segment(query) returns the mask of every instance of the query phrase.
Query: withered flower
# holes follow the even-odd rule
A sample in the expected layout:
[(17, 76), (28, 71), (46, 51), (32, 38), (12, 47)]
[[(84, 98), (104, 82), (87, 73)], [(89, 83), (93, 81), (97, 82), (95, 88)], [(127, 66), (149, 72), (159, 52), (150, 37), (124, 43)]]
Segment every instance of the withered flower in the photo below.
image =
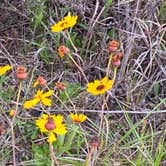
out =
[(113, 66), (115, 67), (119, 67), (121, 63), (121, 61), (120, 61), (123, 56), (123, 53), (119, 52), (116, 52), (112, 58), (112, 60), (111, 61)]
[(27, 75), (28, 75), (26, 71), (27, 70), (26, 67), (22, 66), (18, 66), (16, 70), (16, 78), (22, 80), (26, 79)]
[(67, 46), (61, 45), (58, 49), (58, 55), (62, 58), (64, 55), (65, 57), (65, 54), (69, 53), (69, 48), (65, 47)]
[(57, 82), (56, 84), (55, 82), (55, 87), (60, 90), (64, 91), (66, 88), (65, 84), (62, 82)]
[(113, 40), (109, 42), (108, 46), (108, 50), (112, 52), (114, 52), (118, 50), (120, 43), (118, 41), (114, 40)]

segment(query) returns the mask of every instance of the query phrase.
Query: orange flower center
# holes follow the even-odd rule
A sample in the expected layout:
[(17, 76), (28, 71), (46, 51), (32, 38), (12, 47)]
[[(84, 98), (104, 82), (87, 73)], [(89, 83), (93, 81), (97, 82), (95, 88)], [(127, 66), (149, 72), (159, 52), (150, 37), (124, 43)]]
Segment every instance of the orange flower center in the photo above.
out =
[(42, 99), (42, 95), (37, 95), (34, 97), (40, 100)]
[(104, 89), (105, 86), (104, 85), (100, 85), (95, 89), (99, 91)]
[(62, 23), (61, 22), (60, 27), (63, 27), (67, 24), (69, 23), (67, 21)]
[(76, 118), (72, 120), (76, 123), (81, 123), (81, 120), (80, 119), (76, 119)]
[(56, 126), (53, 119), (54, 118), (48, 117), (47, 122), (45, 125), (45, 128), (48, 130), (52, 130), (56, 128)]

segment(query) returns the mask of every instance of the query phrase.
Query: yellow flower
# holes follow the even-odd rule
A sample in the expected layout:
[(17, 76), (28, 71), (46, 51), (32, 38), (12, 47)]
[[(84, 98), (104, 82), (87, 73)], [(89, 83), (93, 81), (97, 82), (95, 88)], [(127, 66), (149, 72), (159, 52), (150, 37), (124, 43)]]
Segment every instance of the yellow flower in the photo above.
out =
[(5, 65), (7, 66), (0, 66), (0, 76), (5, 74), (6, 72), (12, 68), (10, 65)]
[(109, 78), (105, 77), (100, 81), (101, 80), (96, 80), (93, 82), (87, 84), (87, 92), (91, 93), (92, 95), (96, 95), (103, 94), (108, 90), (112, 88), (113, 84), (113, 80), (109, 80), (107, 79)]
[(70, 119), (71, 118), (73, 122), (77, 123), (81, 123), (84, 122), (87, 118), (88, 117), (83, 114), (76, 114), (78, 113), (75, 114), (71, 113), (70, 115)]
[(51, 27), (51, 31), (54, 32), (59, 32), (65, 29), (72, 27), (76, 24), (78, 17), (79, 16), (71, 16), (70, 13), (68, 15), (64, 17), (64, 19), (55, 24)]
[(44, 133), (48, 133), (48, 137), (47, 141), (51, 143), (54, 141), (56, 141), (56, 137), (55, 134), (62, 135), (66, 134), (67, 132), (65, 125), (61, 122), (63, 122), (63, 117), (60, 115), (51, 115), (43, 114), (39, 119), (35, 121), (36, 125), (40, 130), (40, 131)]
[(43, 93), (43, 91), (42, 90), (38, 90), (33, 99), (31, 100), (25, 101), (24, 105), (22, 106), (26, 109), (31, 108), (35, 106), (35, 105), (41, 101), (43, 105), (44, 104), (46, 106), (51, 106), (51, 101), (48, 97), (52, 95), (53, 93), (54, 92), (50, 90), (50, 91)]

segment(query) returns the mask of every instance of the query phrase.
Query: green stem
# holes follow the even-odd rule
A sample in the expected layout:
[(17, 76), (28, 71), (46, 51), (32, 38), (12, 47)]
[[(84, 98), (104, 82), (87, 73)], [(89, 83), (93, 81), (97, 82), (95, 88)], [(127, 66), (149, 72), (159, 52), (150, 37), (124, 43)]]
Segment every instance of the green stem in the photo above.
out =
[(69, 40), (72, 46), (75, 51), (76, 53), (77, 51), (77, 49), (74, 44), (72, 40), (69, 32), (68, 31), (67, 29), (66, 33)]
[(112, 58), (113, 54), (111, 52), (110, 55), (109, 60), (107, 66), (107, 70), (105, 71), (107, 71), (106, 75), (107, 79), (109, 76), (109, 72)]
[[(88, 81), (85, 74), (84, 75), (84, 71), (82, 69), (73, 58), (69, 52), (68, 55), (69, 57), (76, 66), (80, 71), (82, 74), (87, 83), (88, 83)], [(76, 53), (77, 53), (77, 49), (74, 44), (71, 38), (69, 31), (67, 29), (66, 33), (69, 40), (72, 46)]]
[[(50, 155), (51, 159), (52, 163), (51, 161), (51, 166), (55, 166), (56, 163), (56, 166), (60, 166), (60, 165), (58, 161), (55, 156), (52, 143), (49, 143)], [(55, 163), (55, 164), (54, 165), (54, 163)]]
[[(54, 93), (53, 92), (53, 96), (58, 100), (59, 100), (60, 103), (69, 111), (68, 107), (67, 107), (61, 99)], [(49, 91), (51, 89), (46, 85), (46, 87)]]
[(88, 81), (85, 74), (83, 70), (77, 63), (71, 55), (69, 52), (68, 54), (67, 54), (72, 61), (80, 71), (82, 74), (87, 83), (88, 83)]
[(100, 124), (99, 129), (98, 136), (100, 136), (100, 133), (102, 129), (103, 119), (104, 113), (103, 113), (105, 106), (107, 103), (106, 104), (105, 94), (102, 95), (103, 99), (103, 102), (100, 116), (101, 120), (100, 118)]
[(117, 67), (114, 67), (114, 72), (113, 79), (113, 83), (114, 83), (116, 78), (117, 72)]
[(70, 98), (70, 97), (66, 90), (65, 89), (65, 94), (67, 97), (69, 101), (72, 105), (75, 112), (76, 112), (76, 109), (74, 104)]
[(68, 136), (66, 140), (67, 140), (64, 146), (65, 147), (67, 147), (67, 149), (70, 149), (74, 139), (76, 135), (78, 130), (79, 130), (79, 126), (78, 126), (74, 124), (71, 126), (72, 131), (70, 131), (72, 132), (68, 134)]
[(13, 155), (12, 153), (13, 157), (13, 166), (16, 166), (16, 160), (15, 156), (16, 158), (15, 151), (15, 140), (14, 125), (14, 121), (16, 117), (16, 114), (19, 114), (17, 113), (18, 109), (18, 106), (21, 92), (22, 86), (22, 81), (20, 81), (18, 92), (16, 102), (16, 108), (15, 109), (16, 113), (13, 118), (10, 124), (11, 126), (11, 138), (12, 136), (11, 141), (12, 145), (12, 149)]
[(16, 107), (15, 109), (16, 113), (17, 113), (19, 101), (22, 87), (22, 81), (20, 81), (19, 88), (17, 96)]

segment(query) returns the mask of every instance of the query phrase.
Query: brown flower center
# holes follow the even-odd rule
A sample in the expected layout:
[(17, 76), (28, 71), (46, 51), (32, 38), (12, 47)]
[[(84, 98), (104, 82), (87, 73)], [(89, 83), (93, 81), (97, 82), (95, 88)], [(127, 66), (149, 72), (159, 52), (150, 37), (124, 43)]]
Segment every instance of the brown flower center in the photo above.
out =
[(100, 85), (95, 89), (99, 91), (104, 89), (105, 86), (104, 85)]
[(56, 126), (53, 119), (54, 118), (48, 117), (47, 122), (45, 125), (45, 128), (48, 130), (52, 130), (56, 128)]

